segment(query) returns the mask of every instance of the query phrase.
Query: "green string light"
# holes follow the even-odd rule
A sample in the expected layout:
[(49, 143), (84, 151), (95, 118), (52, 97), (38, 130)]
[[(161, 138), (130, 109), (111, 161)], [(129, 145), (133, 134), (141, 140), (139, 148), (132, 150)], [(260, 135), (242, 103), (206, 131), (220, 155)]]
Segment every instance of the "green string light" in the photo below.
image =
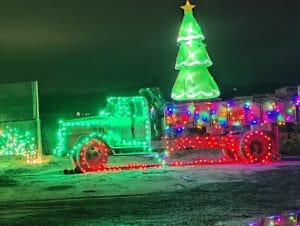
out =
[[(146, 151), (151, 151), (151, 134), (149, 112), (149, 108), (146, 99), (143, 97), (109, 97), (107, 100), (107, 106), (101, 111), (99, 116), (78, 119), (66, 121), (60, 121), (59, 126), (60, 127), (57, 134), (58, 140), (58, 144), (53, 153), (59, 156), (66, 155), (74, 155), (78, 149), (92, 138), (97, 138), (103, 141), (112, 149), (133, 148), (140, 148)], [(75, 140), (72, 140), (72, 135), (75, 135)]]

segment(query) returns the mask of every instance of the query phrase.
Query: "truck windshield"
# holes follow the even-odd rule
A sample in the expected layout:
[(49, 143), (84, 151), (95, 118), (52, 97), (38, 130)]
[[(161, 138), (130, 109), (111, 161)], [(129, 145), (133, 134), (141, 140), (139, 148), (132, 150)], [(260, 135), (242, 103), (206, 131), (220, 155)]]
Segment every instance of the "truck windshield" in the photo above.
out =
[(104, 107), (100, 113), (100, 116), (110, 116), (114, 114), (115, 110), (115, 108), (113, 102), (108, 102), (106, 106)]

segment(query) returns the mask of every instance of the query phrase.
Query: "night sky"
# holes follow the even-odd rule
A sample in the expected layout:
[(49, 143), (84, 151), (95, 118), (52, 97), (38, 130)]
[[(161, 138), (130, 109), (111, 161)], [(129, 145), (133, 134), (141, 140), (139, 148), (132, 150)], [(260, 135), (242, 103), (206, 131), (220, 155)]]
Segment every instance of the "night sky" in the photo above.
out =
[[(174, 66), (178, 49), (176, 43), (179, 27), (182, 21), (183, 13), (179, 6), (184, 4), (186, 0), (123, 0), (119, 1), (81, 0), (41, 0), (37, 1), (23, 0), (9, 0), (0, 2), (0, 83), (39, 80), (41, 93), (54, 93), (59, 90), (76, 92), (80, 93), (94, 91), (112, 94), (116, 90), (136, 90), (140, 87), (159, 86), (168, 97), (177, 75)], [(222, 92), (228, 94), (232, 88), (238, 88), (240, 94), (247, 94), (269, 90), (286, 85), (300, 85), (299, 64), (300, 42), (300, 12), (297, 0), (225, 0), (192, 0), (197, 6), (194, 13), (206, 36), (207, 49), (214, 63), (210, 69)]]

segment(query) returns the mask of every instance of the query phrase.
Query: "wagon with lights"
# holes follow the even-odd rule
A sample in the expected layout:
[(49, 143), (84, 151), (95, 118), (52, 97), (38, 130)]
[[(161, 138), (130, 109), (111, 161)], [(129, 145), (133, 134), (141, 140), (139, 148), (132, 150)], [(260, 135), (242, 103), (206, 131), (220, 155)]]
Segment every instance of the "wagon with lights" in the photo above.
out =
[(55, 151), (57, 155), (67, 155), (71, 156), (75, 166), (81, 172), (129, 169), (143, 169), (149, 167), (159, 167), (165, 164), (173, 166), (228, 163), (266, 163), (279, 160), (278, 141), (278, 124), (296, 121), (296, 104), (270, 100), (259, 101), (248, 98), (238, 100), (222, 101), (218, 100), (201, 102), (179, 103), (165, 103), (159, 89), (142, 89), (139, 96), (129, 97), (111, 97), (107, 99), (107, 105), (98, 116), (61, 121), (58, 133), (58, 145)]

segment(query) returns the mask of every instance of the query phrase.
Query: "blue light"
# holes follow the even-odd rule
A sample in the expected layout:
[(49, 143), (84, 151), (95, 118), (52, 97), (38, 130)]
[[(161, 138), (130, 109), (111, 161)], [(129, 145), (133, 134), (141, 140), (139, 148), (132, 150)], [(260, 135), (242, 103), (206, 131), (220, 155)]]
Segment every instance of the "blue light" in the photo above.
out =
[(276, 111), (276, 110), (266, 113), (268, 114), (268, 118), (274, 118), (278, 116), (279, 114), (280, 113)]
[(244, 104), (244, 108), (245, 110), (249, 110), (250, 109), (250, 105), (248, 104)]
[(222, 121), (221, 120), (220, 125), (224, 127), (225, 126), (227, 125), (226, 121)]
[(182, 132), (182, 128), (177, 128), (176, 131), (178, 133)]
[(257, 120), (253, 120), (252, 123), (252, 124), (256, 125), (257, 124)]

